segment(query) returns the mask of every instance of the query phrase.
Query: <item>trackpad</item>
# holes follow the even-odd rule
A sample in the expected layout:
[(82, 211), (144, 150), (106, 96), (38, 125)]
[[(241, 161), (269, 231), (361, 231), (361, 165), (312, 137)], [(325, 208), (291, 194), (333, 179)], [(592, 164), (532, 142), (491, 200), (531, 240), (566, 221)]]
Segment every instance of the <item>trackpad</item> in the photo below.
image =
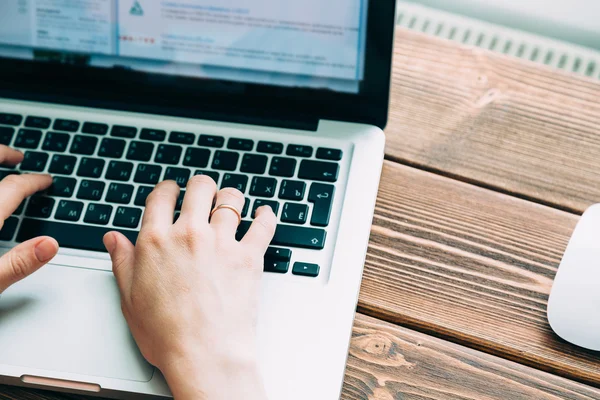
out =
[(152, 378), (153, 367), (143, 359), (129, 331), (121, 312), (118, 288), (111, 272), (49, 265), (6, 291), (0, 298), (0, 364), (10, 365), (93, 376), (146, 382)]

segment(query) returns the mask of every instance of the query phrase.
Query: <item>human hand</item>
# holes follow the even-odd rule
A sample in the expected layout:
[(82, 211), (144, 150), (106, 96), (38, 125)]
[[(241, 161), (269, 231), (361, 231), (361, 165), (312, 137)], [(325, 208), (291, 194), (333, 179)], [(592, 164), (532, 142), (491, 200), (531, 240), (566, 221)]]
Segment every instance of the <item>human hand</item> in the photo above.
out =
[(196, 176), (189, 180), (180, 218), (173, 224), (173, 215), (180, 189), (173, 181), (161, 182), (148, 197), (141, 230), (135, 247), (121, 234), (112, 231), (103, 239), (113, 261), (113, 268), (121, 293), (122, 310), (134, 337), (144, 357), (163, 372), (176, 400), (199, 399), (265, 399), (266, 395), (256, 364), (256, 326), (258, 302), (263, 265), (263, 258), (276, 229), (276, 217), (269, 206), (257, 210), (254, 222), (242, 241), (236, 242), (235, 235), (238, 225), (238, 217), (232, 210), (224, 209), (217, 211), (209, 222), (209, 217), (216, 195), (216, 205), (226, 204), (241, 210), (244, 204), (244, 195), (235, 189), (224, 189), (218, 192), (214, 180), (205, 176)]
[[(59, 246), (55, 239), (47, 237), (39, 237), (20, 244), (7, 253), (0, 257), (0, 294), (13, 284), (31, 274), (43, 266), (57, 254)], [(0, 182), (0, 230), (4, 223), (19, 206), (24, 199), (39, 191), (46, 189), (52, 184), (52, 178), (48, 175), (40, 175), (28, 174), (26, 175), (9, 175)], [(24, 154), (0, 144), (0, 165), (16, 165), (23, 161)]]

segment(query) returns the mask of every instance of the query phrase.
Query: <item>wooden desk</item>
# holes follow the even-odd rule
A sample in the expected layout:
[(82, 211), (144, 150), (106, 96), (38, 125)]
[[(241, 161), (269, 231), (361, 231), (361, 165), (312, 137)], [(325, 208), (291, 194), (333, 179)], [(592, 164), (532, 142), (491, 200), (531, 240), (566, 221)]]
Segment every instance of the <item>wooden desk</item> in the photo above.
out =
[[(579, 349), (562, 341), (551, 332), (546, 319), (546, 303), (558, 264), (581, 211), (600, 200), (600, 82), (562, 74), (544, 67), (401, 30), (397, 36), (386, 158), (343, 391), (343, 400), (439, 399), (526, 400), (600, 399), (600, 354)], [(83, 399), (36, 391), (0, 387), (0, 399)]]

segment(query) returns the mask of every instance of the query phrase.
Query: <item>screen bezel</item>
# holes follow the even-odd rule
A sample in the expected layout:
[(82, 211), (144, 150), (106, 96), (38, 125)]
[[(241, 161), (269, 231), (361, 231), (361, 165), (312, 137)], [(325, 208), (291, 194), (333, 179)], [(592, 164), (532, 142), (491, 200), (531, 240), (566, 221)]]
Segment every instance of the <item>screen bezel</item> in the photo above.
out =
[(12, 98), (186, 117), (278, 126), (290, 126), (303, 129), (316, 129), (319, 120), (326, 119), (370, 124), (384, 128), (387, 122), (394, 33), (396, 0), (369, 0), (367, 23), (365, 71), (359, 94), (340, 93), (328, 90), (300, 88), (193, 78), (118, 69), (110, 69), (0, 58), (0, 96)]

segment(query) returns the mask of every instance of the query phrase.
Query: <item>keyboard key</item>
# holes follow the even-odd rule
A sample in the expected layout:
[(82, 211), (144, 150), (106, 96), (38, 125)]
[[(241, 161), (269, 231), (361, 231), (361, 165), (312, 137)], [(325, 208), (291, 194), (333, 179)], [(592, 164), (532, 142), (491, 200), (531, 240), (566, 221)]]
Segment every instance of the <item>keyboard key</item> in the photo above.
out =
[(42, 149), (47, 151), (60, 152), (66, 152), (68, 144), (70, 140), (70, 135), (65, 133), (51, 132), (47, 132), (42, 145)]
[(184, 166), (187, 166), (201, 168), (206, 168), (208, 165), (211, 152), (207, 149), (195, 148), (188, 148), (186, 151), (183, 163)]
[(165, 140), (166, 138), (166, 131), (162, 130), (143, 128), (140, 134), (140, 139), (153, 141), (157, 141), (161, 142)]
[(316, 155), (317, 158), (327, 160), (336, 161), (340, 161), (342, 158), (343, 154), (342, 150), (337, 149), (325, 148), (318, 148)]
[(259, 174), (264, 174), (266, 170), (268, 159), (267, 157), (263, 155), (249, 154), (245, 154), (242, 159), (242, 163), (240, 169), (240, 171), (244, 173)]
[(133, 168), (133, 163), (128, 162), (110, 161), (107, 170), (105, 177), (110, 180), (123, 181), (128, 181), (131, 177), (132, 172)]
[(273, 247), (269, 247), (266, 252), (264, 257), (266, 260), (283, 261), (289, 261), (291, 260), (292, 252), (290, 249), (279, 248)]
[(212, 168), (214, 169), (230, 171), (234, 171), (237, 169), (237, 165), (239, 160), (239, 154), (237, 153), (225, 151), (216, 151), (213, 159)]
[(18, 207), (13, 213), (13, 215), (21, 215), (23, 213), (25, 205), (26, 200), (23, 200)]
[(53, 183), (46, 193), (50, 196), (68, 198), (72, 197), (75, 191), (75, 187), (77, 182), (75, 178), (53, 177)]
[(135, 137), (137, 133), (137, 128), (133, 127), (116, 125), (112, 127), (110, 135), (114, 137), (127, 138), (135, 138)]
[(17, 126), (21, 124), (23, 118), (21, 115), (6, 113), (0, 113), (0, 124), (7, 125)]
[(294, 264), (292, 272), (294, 275), (310, 277), (316, 277), (319, 275), (320, 269), (319, 265), (306, 263), (296, 262)]
[(286, 154), (289, 156), (310, 157), (312, 156), (313, 152), (313, 148), (309, 146), (299, 145), (295, 145), (293, 144), (288, 146)]
[(90, 136), (76, 135), (73, 140), (72, 144), (69, 151), (73, 154), (86, 155), (94, 155), (98, 142), (98, 138)]
[(284, 146), (281, 143), (264, 141), (260, 141), (258, 144), (257, 149), (258, 152), (272, 154), (281, 154), (283, 151)]
[(30, 151), (26, 151), (24, 154), (24, 159), (19, 167), (21, 171), (42, 172), (45, 170), (49, 157), (47, 153), (34, 152)]
[(99, 123), (85, 122), (83, 125), (81, 132), (86, 134), (101, 135), (106, 135), (108, 132), (108, 125), (106, 124)]
[(165, 175), (163, 180), (172, 180), (176, 182), (181, 188), (185, 188), (192, 172), (189, 169), (170, 167), (166, 169)]
[(296, 163), (295, 159), (279, 157), (273, 157), (270, 168), (269, 173), (271, 175), (281, 177), (292, 177), (295, 175)]
[(210, 177), (218, 184), (219, 179), (220, 175), (218, 172), (212, 171), (200, 170), (196, 170), (194, 174), (195, 175), (206, 175)]
[(179, 212), (175, 212), (174, 215), (173, 223), (176, 223), (177, 222), (179, 218), (181, 213)]
[(314, 203), (311, 220), (311, 225), (325, 227), (329, 225), (330, 217), (332, 209), (335, 187), (332, 185), (317, 183), (313, 183), (309, 192), (308, 201)]
[(306, 188), (306, 183), (301, 181), (283, 180), (281, 186), (279, 193), (279, 198), (287, 200), (301, 201), (304, 197), (305, 192)]
[(0, 241), (12, 241), (15, 235), (17, 228), (19, 220), (15, 217), (9, 217), (4, 223), (0, 231)]
[(12, 141), (15, 132), (14, 128), (0, 126), (0, 144), (8, 146)]
[(154, 149), (154, 144), (145, 142), (132, 141), (129, 146), (126, 157), (128, 160), (143, 161), (147, 162), (151, 160)]
[(139, 164), (137, 168), (136, 173), (134, 177), (134, 182), (138, 183), (151, 184), (156, 184), (159, 182), (162, 172), (162, 168), (161, 166), (145, 164)]
[(308, 206), (304, 204), (294, 203), (285, 203), (282, 212), (281, 221), (283, 222), (296, 224), (301, 225), (306, 223), (308, 211)]
[(255, 213), (258, 208), (266, 205), (271, 207), (275, 215), (277, 215), (279, 210), (279, 203), (275, 201), (257, 199), (254, 203), (251, 215), (252, 218), (255, 218)]
[(72, 132), (77, 132), (79, 128), (80, 124), (78, 121), (61, 119), (56, 119), (53, 125), (53, 130)]
[(112, 139), (106, 138), (102, 140), (100, 148), (98, 154), (100, 157), (117, 158), (121, 158), (123, 155), (126, 143), (125, 140), (119, 139)]
[(264, 272), (277, 273), (284, 274), (288, 272), (290, 263), (288, 262), (290, 261), (277, 261), (265, 260), (264, 263)]
[(271, 198), (275, 196), (277, 183), (276, 179), (272, 178), (258, 177), (254, 177), (251, 184), (250, 195), (254, 196)]
[(31, 149), (36, 149), (40, 142), (42, 135), (42, 131), (33, 129), (20, 129), (17, 135), (14, 145), (16, 147)]
[(298, 175), (299, 179), (304, 179), (329, 182), (337, 182), (339, 171), (339, 165), (336, 163), (308, 160), (303, 160), (301, 163)]
[(51, 216), (55, 201), (54, 199), (37, 195), (30, 198), (26, 211), (26, 216), (30, 217), (39, 218), (48, 218)]
[(55, 214), (55, 218), (59, 220), (77, 222), (81, 217), (82, 213), (84, 204), (82, 202), (78, 202), (63, 200), (59, 200), (57, 210)]
[(182, 144), (189, 145), (194, 144), (195, 139), (195, 135), (191, 133), (181, 132), (171, 132), (169, 136), (169, 142), (177, 144)]
[(113, 208), (113, 207), (109, 205), (97, 204), (92, 203), (88, 205), (87, 210), (85, 215), (84, 222), (93, 224), (102, 225), (106, 225), (109, 223)]
[(85, 200), (97, 201), (101, 200), (106, 184), (100, 181), (83, 180), (80, 185), (77, 195), (77, 198)]
[(72, 174), (75, 168), (75, 165), (77, 161), (77, 158), (73, 156), (61, 155), (53, 155), (51, 163), (49, 169), (49, 173), (53, 174), (70, 175)]
[(44, 117), (28, 116), (25, 121), (25, 122), (24, 126), (27, 127), (32, 128), (47, 129), (50, 127), (51, 123), (51, 119), (49, 118)]
[(7, 177), (7, 176), (12, 175), (18, 175), (19, 173), (19, 172), (12, 170), (10, 171), (0, 170), (0, 181)]
[(182, 151), (182, 146), (166, 145), (159, 145), (154, 161), (158, 163), (175, 165), (178, 164), (181, 157)]
[(137, 208), (122, 207), (118, 207), (116, 212), (115, 217), (113, 224), (118, 227), (129, 228), (134, 229), (138, 227), (142, 214), (142, 210)]
[[(31, 219), (26, 218), (22, 222), (17, 235), (17, 242), (23, 242), (30, 239), (41, 236), (49, 236), (54, 238), (62, 248), (68, 248), (101, 252), (107, 252), (102, 240), (105, 234), (116, 229), (94, 226), (65, 223)], [(137, 239), (138, 232), (129, 230), (117, 230), (116, 231), (123, 233), (134, 245)]]
[(125, 204), (129, 204), (131, 201), (133, 195), (134, 187), (131, 185), (114, 183), (110, 183), (108, 187), (106, 196), (105, 200), (110, 203)]
[(220, 136), (206, 135), (200, 135), (198, 143), (198, 145), (202, 146), (219, 148), (223, 147), (225, 140), (224, 138)]
[(89, 158), (86, 157), (82, 158), (77, 171), (77, 176), (83, 177), (96, 178), (101, 178), (103, 170), (105, 165), (105, 161), (101, 159)]
[[(326, 237), (326, 231), (321, 229), (302, 227), (290, 225), (282, 225), (278, 225), (273, 239), (271, 244), (275, 246), (279, 246), (297, 248), (302, 248), (320, 250), (324, 248)], [(251, 224), (251, 221), (242, 221), (238, 229), (236, 236), (237, 241), (241, 240), (248, 230)]]
[(238, 190), (243, 193), (245, 193), (248, 182), (248, 177), (243, 175), (239, 175), (226, 173), (223, 178), (222, 185), (221, 183), (221, 188), (234, 188)]
[(149, 195), (153, 190), (155, 188), (148, 186), (140, 186), (138, 189), (134, 202), (135, 205), (138, 206), (144, 207), (146, 203), (146, 200)]
[(248, 139), (230, 138), (228, 142), (228, 149), (235, 150), (250, 151), (253, 149), (254, 145), (254, 141)]
[(242, 212), (241, 214), (242, 218), (246, 218), (248, 214), (249, 210), (250, 203), (250, 199), (249, 198), (245, 198), (245, 202), (243, 207)]

